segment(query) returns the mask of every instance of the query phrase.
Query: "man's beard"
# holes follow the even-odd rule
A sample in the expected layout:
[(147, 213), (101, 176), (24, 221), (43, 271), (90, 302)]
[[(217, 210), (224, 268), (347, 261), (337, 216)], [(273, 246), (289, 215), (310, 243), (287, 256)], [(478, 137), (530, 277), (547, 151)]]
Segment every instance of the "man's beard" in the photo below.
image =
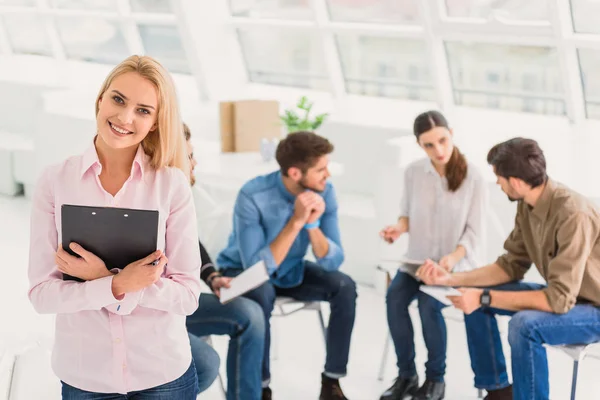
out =
[(298, 183), (298, 184), (301, 188), (305, 190), (309, 190), (321, 193), (324, 190), (308, 185), (306, 181), (307, 181), (305, 176), (303, 176)]

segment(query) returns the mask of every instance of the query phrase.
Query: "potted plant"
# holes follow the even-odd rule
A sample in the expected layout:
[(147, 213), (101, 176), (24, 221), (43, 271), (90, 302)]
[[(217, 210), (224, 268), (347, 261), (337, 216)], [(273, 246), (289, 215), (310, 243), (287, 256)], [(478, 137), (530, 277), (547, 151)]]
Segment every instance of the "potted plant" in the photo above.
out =
[(313, 103), (308, 100), (306, 96), (302, 96), (298, 101), (296, 105), (296, 109), (288, 109), (284, 111), (284, 114), (280, 116), (280, 119), (285, 126), (288, 133), (300, 131), (314, 131), (321, 126), (329, 115), (328, 113), (317, 114), (314, 118), (311, 118), (310, 113), (313, 106)]

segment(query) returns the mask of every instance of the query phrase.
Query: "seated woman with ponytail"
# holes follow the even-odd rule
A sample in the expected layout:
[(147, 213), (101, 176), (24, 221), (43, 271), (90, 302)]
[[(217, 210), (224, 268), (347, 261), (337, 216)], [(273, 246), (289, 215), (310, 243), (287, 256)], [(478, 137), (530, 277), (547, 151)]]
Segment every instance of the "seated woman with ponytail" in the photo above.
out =
[[(435, 260), (446, 270), (463, 271), (473, 269), (478, 263), (477, 254), (482, 244), (487, 199), (485, 183), (477, 169), (465, 159), (453, 142), (453, 133), (443, 115), (435, 110), (418, 115), (414, 123), (414, 133), (418, 143), (428, 156), (407, 166), (398, 222), (383, 229), (380, 234), (385, 241), (392, 243), (405, 233), (409, 233), (409, 245), (406, 259), (414, 260)], [(418, 400), (443, 400), (445, 393), (446, 326), (441, 311), (445, 305), (419, 290), (418, 266), (400, 268), (389, 288), (386, 297), (388, 323), (396, 351), (399, 374), (394, 384), (381, 396), (381, 400), (400, 400), (409, 395)], [(414, 333), (408, 305), (417, 298), (424, 339), (428, 352), (428, 360), (426, 364), (426, 380), (420, 388), (415, 366)]]

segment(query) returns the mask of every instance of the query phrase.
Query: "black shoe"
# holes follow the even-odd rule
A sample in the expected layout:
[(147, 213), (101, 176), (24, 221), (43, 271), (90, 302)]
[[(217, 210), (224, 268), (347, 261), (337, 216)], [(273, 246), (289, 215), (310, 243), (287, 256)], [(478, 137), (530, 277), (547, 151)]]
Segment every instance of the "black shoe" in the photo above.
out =
[(270, 388), (268, 387), (264, 388), (263, 387), (262, 394), (262, 400), (272, 400), (272, 392)]
[(509, 386), (501, 389), (493, 390), (488, 390), (487, 392), (487, 396), (483, 399), (486, 400), (512, 400), (513, 396), (512, 385)]
[(414, 395), (413, 400), (440, 400), (444, 399), (445, 393), (445, 382), (435, 382), (427, 379), (424, 383), (417, 391)]
[(405, 396), (414, 395), (418, 388), (418, 376), (414, 375), (416, 376), (409, 378), (404, 378), (398, 377), (395, 381), (393, 385), (384, 392), (380, 398), (380, 400), (403, 400)]
[(337, 379), (330, 378), (322, 374), (322, 382), (321, 391), (320, 395), (319, 400), (349, 400), (345, 396), (339, 384), (339, 380)]

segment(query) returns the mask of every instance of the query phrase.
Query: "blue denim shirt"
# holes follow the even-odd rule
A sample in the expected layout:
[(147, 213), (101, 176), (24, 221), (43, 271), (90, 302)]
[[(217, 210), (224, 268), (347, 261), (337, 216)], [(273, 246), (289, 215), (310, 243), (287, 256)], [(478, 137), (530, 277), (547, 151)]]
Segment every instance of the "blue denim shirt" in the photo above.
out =
[[(282, 263), (277, 267), (269, 246), (276, 238), (293, 215), (295, 198), (284, 185), (280, 171), (252, 179), (244, 185), (238, 194), (234, 208), (233, 219), (233, 231), (229, 238), (227, 246), (218, 256), (217, 263), (221, 270), (232, 269), (246, 269), (263, 259), (271, 278), (271, 282), (280, 287), (293, 287), (302, 283), (304, 269), (304, 258), (310, 244), (308, 232), (304, 229), (299, 233)], [(327, 238), (329, 243), (328, 253), (323, 258), (317, 258), (317, 264), (326, 270), (337, 270), (345, 259), (341, 244), (337, 213), (338, 206), (333, 186), (328, 182), (326, 188), (321, 194), (326, 204), (325, 211), (320, 220), (320, 229)]]

